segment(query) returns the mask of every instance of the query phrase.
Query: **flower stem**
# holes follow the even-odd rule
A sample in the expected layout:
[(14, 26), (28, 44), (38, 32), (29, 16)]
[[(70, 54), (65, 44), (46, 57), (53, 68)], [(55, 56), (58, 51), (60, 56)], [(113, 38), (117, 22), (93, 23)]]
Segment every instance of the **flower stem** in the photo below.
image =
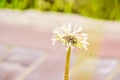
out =
[(69, 80), (69, 69), (70, 59), (71, 47), (72, 46), (69, 46), (66, 53), (66, 62), (65, 69), (64, 80)]

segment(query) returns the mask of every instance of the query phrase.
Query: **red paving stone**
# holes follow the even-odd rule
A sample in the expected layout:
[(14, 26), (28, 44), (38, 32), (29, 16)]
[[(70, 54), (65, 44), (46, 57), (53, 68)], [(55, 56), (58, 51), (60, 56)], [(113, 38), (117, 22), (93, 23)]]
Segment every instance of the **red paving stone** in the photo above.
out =
[[(78, 71), (73, 71), (73, 75), (71, 72), (71, 80), (81, 80), (79, 76), (80, 76), (82, 72), (85, 74), (87, 69), (86, 67), (95, 63), (97, 64), (94, 70), (95, 74), (94, 74), (92, 79), (90, 77), (89, 80), (107, 80), (104, 78), (113, 72), (116, 67), (119, 63), (120, 53), (119, 49), (120, 45), (120, 28), (119, 30), (120, 23), (118, 22), (113, 22), (94, 20), (89, 18), (85, 18), (77, 15), (67, 15), (56, 13), (42, 13), (35, 11), (28, 11), (20, 12), (8, 10), (1, 10), (0, 13), (0, 65), (0, 80), (15, 80), (28, 70), (40, 57), (41, 60), (44, 56), (46, 58), (39, 63), (38, 63), (36, 68), (34, 69), (28, 74), (27, 75), (24, 80), (62, 80), (63, 78), (64, 73), (65, 57), (65, 47), (62, 45), (58, 43), (54, 46), (51, 45), (52, 31), (55, 26), (60, 25), (64, 23), (71, 22), (77, 26), (81, 26), (79, 25), (85, 26), (85, 31), (87, 32), (88, 31), (91, 35), (92, 33), (92, 40), (90, 41), (96, 41), (100, 43), (101, 43), (101, 45), (97, 47), (100, 48), (98, 52), (101, 57), (97, 59), (92, 58), (89, 58), (82, 62), (82, 66), (79, 62), (77, 70)], [(73, 69), (74, 70), (74, 63), (77, 59), (76, 57), (80, 55), (76, 54), (72, 54), (71, 59), (71, 70)], [(115, 78), (111, 80), (118, 80), (120, 79), (119, 74), (115, 74)], [(9, 50), (8, 46), (12, 46), (11, 50)], [(84, 78), (84, 80), (88, 80), (89, 79)]]
[(6, 62), (2, 62), (1, 64), (0, 62), (0, 80), (13, 80), (18, 76), (23, 73), (23, 71), (27, 68), (25, 68), (19, 64), (17, 63)]

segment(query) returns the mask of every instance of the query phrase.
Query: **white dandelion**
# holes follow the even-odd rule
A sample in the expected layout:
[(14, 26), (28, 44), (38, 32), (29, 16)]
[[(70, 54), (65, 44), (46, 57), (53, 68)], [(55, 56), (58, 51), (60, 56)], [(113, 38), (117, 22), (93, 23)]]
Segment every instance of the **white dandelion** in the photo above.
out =
[(75, 27), (71, 25), (73, 24), (69, 23), (66, 25), (65, 24), (60, 27), (56, 27), (56, 28), (53, 32), (54, 36), (52, 40), (53, 41), (53, 45), (54, 45), (56, 41), (60, 41), (61, 42), (65, 45), (72, 47), (74, 46), (77, 47), (82, 48), (86, 50), (87, 50), (87, 46), (90, 44), (87, 42), (88, 36), (88, 34), (84, 33), (82, 33), (83, 27)]

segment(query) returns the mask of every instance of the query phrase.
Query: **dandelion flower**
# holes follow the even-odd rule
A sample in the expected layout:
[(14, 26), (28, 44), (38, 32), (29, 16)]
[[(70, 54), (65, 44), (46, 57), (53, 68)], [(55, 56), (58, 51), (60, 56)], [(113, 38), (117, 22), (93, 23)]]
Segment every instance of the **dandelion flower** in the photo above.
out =
[(71, 23), (69, 23), (69, 24), (61, 26), (62, 27), (55, 27), (57, 28), (53, 31), (54, 37), (52, 40), (53, 40), (53, 44), (55, 44), (56, 41), (60, 41), (61, 42), (65, 45), (67, 45), (66, 60), (65, 69), (64, 80), (69, 80), (69, 67), (70, 61), (71, 47), (75, 46), (76, 47), (82, 48), (86, 50), (87, 50), (87, 46), (90, 44), (87, 42), (88, 36), (88, 34), (84, 33), (82, 33), (82, 29), (84, 28), (80, 27), (73, 27)]
[(55, 27), (57, 28), (53, 31), (54, 37), (52, 40), (54, 45), (56, 41), (59, 41), (63, 43), (65, 45), (74, 47), (73, 46), (80, 48), (84, 48), (83, 49), (87, 50), (87, 46), (90, 44), (87, 42), (88, 36), (88, 34), (84, 33), (82, 33), (83, 27), (75, 27), (71, 25), (73, 24), (69, 23), (66, 25), (65, 24), (60, 27)]

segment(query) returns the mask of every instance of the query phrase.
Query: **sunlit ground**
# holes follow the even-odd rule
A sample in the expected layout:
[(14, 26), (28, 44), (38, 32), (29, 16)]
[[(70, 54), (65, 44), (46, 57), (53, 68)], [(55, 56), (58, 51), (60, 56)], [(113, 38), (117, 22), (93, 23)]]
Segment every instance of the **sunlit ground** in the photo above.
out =
[(41, 12), (32, 10), (22, 11), (21, 11), (5, 9), (4, 10), (0, 10), (0, 80), (63, 80), (65, 63), (65, 46), (59, 43), (57, 43), (53, 46), (51, 45), (52, 43), (51, 39), (53, 35), (52, 36), (52, 31), (56, 26), (60, 26), (65, 23), (65, 24), (71, 22), (75, 26), (83, 26), (84, 28), (84, 32), (88, 33), (89, 34), (89, 38), (88, 40), (90, 44), (88, 47), (88, 51), (86, 51), (76, 48), (73, 51), (71, 56), (70, 79), (71, 80), (120, 80), (120, 49), (119, 51), (120, 45), (120, 23), (111, 21), (97, 20), (73, 14), (51, 13), (53, 12)]

